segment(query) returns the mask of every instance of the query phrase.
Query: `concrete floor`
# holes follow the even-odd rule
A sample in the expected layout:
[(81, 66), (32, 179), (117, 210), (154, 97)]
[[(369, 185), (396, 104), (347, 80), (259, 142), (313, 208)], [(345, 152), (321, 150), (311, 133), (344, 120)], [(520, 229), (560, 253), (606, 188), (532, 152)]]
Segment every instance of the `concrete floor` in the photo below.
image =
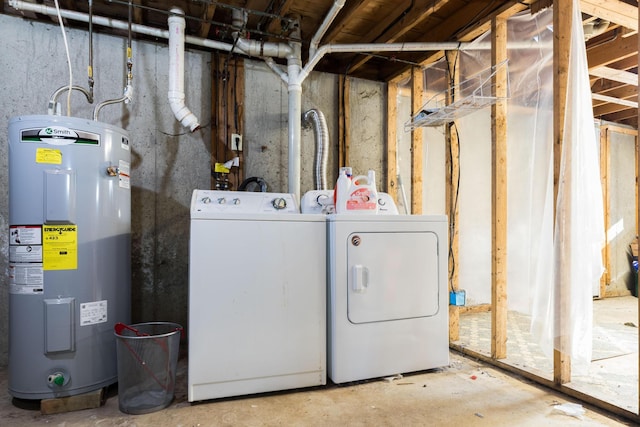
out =
[(577, 418), (559, 410), (554, 406), (573, 401), (564, 396), (452, 352), (450, 365), (444, 368), (405, 376), (401, 378), (372, 380), (351, 385), (336, 386), (332, 384), (317, 388), (226, 399), (190, 404), (186, 397), (186, 358), (180, 360), (174, 401), (167, 409), (144, 415), (127, 415), (119, 411), (117, 394), (114, 387), (103, 407), (52, 415), (42, 415), (37, 404), (25, 407), (24, 401), (14, 401), (7, 393), (7, 369), (0, 370), (0, 425), (5, 426), (184, 426), (399, 426), (611, 426), (633, 425), (583, 406), (585, 414)]
[[(588, 372), (582, 375), (573, 374), (571, 382), (564, 385), (634, 413), (638, 413), (638, 299), (632, 296), (625, 296), (595, 300), (593, 304), (593, 344), (592, 362)], [(509, 312), (507, 331), (507, 358), (502, 360), (505, 363), (534, 373), (549, 380), (553, 379), (553, 360), (545, 356), (529, 333), (530, 317), (519, 313)], [(491, 355), (491, 317), (489, 312), (464, 314), (460, 318), (460, 340), (458, 344), (485, 355)]]

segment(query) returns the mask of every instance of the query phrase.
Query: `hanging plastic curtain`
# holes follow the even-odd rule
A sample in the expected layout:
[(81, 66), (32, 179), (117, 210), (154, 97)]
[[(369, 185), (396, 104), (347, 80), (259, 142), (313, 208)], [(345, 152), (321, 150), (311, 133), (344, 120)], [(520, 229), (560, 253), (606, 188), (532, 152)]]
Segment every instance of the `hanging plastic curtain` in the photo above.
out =
[[(549, 283), (550, 289), (538, 288), (537, 296), (532, 319), (532, 330), (546, 353), (552, 353), (552, 349), (561, 350), (571, 356), (573, 373), (580, 374), (586, 372), (591, 362), (592, 346), (592, 291), (594, 283), (599, 281), (603, 271), (601, 251), (605, 241), (602, 194), (599, 171), (598, 148), (596, 139), (586, 54), (579, 2), (574, 0), (567, 91), (567, 98), (555, 220), (554, 241), (554, 281)], [(565, 348), (559, 347), (562, 339), (566, 344)]]

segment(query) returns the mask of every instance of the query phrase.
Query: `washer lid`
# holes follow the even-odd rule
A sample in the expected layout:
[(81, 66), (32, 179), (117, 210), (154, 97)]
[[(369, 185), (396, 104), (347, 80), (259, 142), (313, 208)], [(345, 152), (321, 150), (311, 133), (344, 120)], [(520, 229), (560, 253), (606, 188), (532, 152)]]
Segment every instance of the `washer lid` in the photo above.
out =
[(348, 320), (355, 324), (388, 321), (433, 316), (438, 313), (438, 238), (435, 233), (427, 231), (419, 232), (369, 232), (353, 233), (347, 236), (347, 301)]

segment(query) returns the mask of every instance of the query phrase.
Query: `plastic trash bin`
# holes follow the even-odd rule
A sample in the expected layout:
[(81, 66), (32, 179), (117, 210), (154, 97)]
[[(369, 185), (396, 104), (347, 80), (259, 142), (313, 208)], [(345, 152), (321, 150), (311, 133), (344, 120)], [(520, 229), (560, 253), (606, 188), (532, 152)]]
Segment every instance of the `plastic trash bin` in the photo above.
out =
[(143, 414), (153, 412), (167, 407), (174, 398), (175, 380), (181, 333), (183, 329), (179, 324), (167, 322), (151, 322), (131, 325), (118, 323), (114, 326), (117, 344), (118, 397), (120, 411), (129, 414)]

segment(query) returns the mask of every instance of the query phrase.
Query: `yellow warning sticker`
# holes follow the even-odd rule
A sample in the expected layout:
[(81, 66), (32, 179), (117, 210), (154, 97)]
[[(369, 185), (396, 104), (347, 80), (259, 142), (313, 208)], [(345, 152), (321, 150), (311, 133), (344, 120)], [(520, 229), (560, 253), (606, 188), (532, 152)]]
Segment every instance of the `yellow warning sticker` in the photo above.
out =
[(77, 225), (43, 225), (43, 270), (73, 270), (77, 269)]
[(37, 148), (36, 155), (36, 163), (57, 164), (62, 164), (62, 153), (59, 149), (43, 148)]

